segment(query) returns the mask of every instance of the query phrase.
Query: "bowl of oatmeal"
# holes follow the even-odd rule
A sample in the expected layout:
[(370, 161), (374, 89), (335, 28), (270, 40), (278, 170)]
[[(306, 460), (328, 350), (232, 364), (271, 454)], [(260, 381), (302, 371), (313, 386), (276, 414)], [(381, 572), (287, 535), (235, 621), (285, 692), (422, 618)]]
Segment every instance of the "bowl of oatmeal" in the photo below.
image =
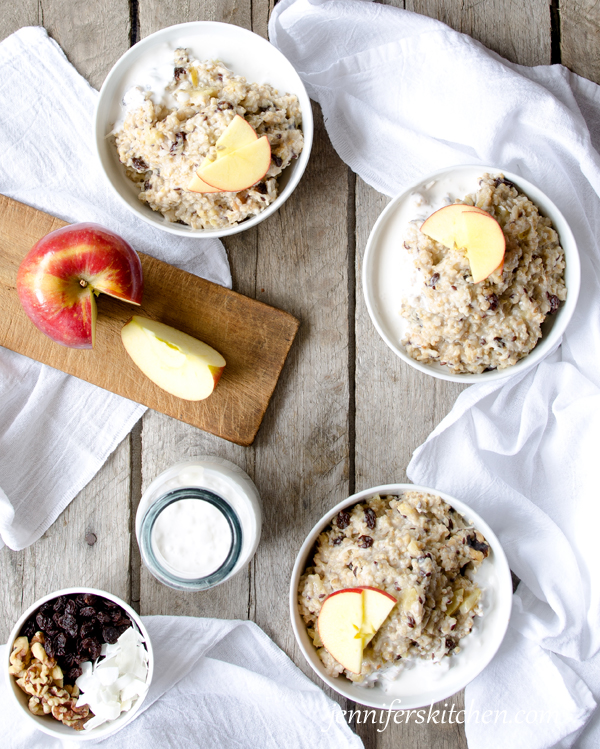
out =
[[(505, 378), (534, 366), (556, 347), (575, 309), (580, 283), (580, 265), (576, 244), (568, 224), (557, 207), (539, 188), (516, 174), (490, 167), (463, 166), (442, 170), (419, 181), (389, 203), (377, 221), (368, 240), (363, 265), (363, 290), (368, 312), (380, 336), (396, 355), (418, 370), (445, 380), (472, 382)], [(474, 283), (464, 248), (448, 248), (425, 235), (420, 229), (425, 219), (444, 206), (458, 202), (484, 210), (498, 220), (506, 241), (505, 263), (480, 283)]]
[[(297, 556), (290, 583), (290, 607), (292, 626), (299, 646), (315, 673), (337, 692), (358, 703), (381, 709), (413, 709), (444, 699), (461, 690), (489, 664), (504, 638), (511, 610), (512, 584), (507, 560), (498, 539), (485, 521), (464, 503), (441, 492), (410, 484), (389, 484), (361, 491), (335, 506), (311, 530)], [(376, 588), (394, 597), (397, 602), (364, 651), (360, 673), (351, 673), (332, 657), (319, 637), (318, 619), (322, 604), (332, 593), (352, 588)]]
[[(170, 233), (186, 236), (228, 236), (252, 227), (277, 211), (295, 189), (307, 164), (312, 144), (313, 124), (310, 102), (300, 78), (285, 57), (265, 39), (245, 29), (225, 23), (195, 22), (165, 28), (143, 39), (120, 58), (106, 78), (100, 92), (95, 117), (95, 144), (101, 167), (114, 191), (133, 213), (145, 221)], [(217, 142), (237, 114), (253, 128), (257, 138), (267, 137), (272, 155), (266, 174), (249, 188), (233, 192), (197, 192), (189, 189), (199, 168), (219, 157)]]

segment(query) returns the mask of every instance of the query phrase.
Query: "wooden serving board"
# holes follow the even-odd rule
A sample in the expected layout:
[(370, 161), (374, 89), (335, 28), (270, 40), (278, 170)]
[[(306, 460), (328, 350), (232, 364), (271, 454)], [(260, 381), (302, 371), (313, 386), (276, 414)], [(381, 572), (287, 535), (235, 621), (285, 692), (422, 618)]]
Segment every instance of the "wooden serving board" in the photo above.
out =
[[(93, 350), (71, 349), (54, 342), (36, 328), (23, 311), (16, 290), (17, 271), (23, 257), (42, 236), (66, 224), (62, 220), (0, 195), (0, 345), (245, 447), (253, 443), (299, 325), (292, 315), (183, 271), (140, 252), (144, 275), (144, 296), (141, 308), (101, 295), (98, 299), (96, 344)], [(227, 364), (218, 386), (208, 399), (198, 402), (189, 402), (168, 394), (143, 375), (127, 354), (121, 342), (120, 330), (134, 313), (166, 323), (206, 342), (223, 354)]]

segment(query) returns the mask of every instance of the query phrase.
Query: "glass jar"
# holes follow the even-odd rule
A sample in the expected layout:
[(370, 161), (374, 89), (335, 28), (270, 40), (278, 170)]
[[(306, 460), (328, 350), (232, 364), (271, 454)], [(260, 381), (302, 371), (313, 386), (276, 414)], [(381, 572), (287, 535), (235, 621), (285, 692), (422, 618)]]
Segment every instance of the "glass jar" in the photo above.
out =
[(244, 471), (229, 461), (219, 457), (201, 456), (177, 463), (159, 475), (144, 492), (136, 516), (136, 534), (143, 562), (150, 572), (163, 583), (175, 589), (191, 591), (205, 590), (223, 582), (239, 572), (253, 557), (260, 539), (262, 516), (261, 500), (255, 485)]

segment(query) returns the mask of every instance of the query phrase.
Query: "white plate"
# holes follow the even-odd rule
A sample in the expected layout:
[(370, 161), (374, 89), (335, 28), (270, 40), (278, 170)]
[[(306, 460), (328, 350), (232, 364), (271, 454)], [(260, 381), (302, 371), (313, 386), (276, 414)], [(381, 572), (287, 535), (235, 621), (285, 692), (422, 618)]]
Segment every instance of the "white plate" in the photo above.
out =
[[(253, 32), (231, 24), (212, 22), (192, 22), (169, 27), (154, 33), (136, 44), (118, 60), (104, 81), (97, 104), (95, 118), (95, 144), (101, 166), (116, 194), (130, 210), (149, 224), (171, 233), (183, 236), (210, 237), (228, 236), (251, 228), (277, 211), (295, 189), (307, 165), (311, 150), (313, 134), (313, 121), (310, 101), (302, 82), (292, 65), (273, 45)], [(197, 230), (167, 221), (164, 217), (139, 200), (139, 189), (127, 178), (124, 167), (119, 161), (116, 149), (107, 137), (122, 113), (121, 104), (124, 94), (136, 83), (144, 82), (144, 71), (160, 65), (173, 68), (173, 51), (179, 47), (189, 48), (199, 60), (218, 59), (236, 74), (244, 76), (249, 82), (269, 83), (281, 93), (294, 93), (298, 97), (302, 113), (302, 128), (305, 146), (300, 156), (289, 165), (278, 179), (279, 193), (277, 199), (262, 212), (246, 221), (227, 228), (208, 230)]]
[[(580, 263), (576, 244), (571, 230), (562, 214), (552, 201), (538, 188), (518, 175), (494, 167), (484, 166), (461, 166), (442, 170), (420, 180), (390, 202), (379, 217), (369, 236), (363, 263), (363, 290), (368, 312), (380, 336), (394, 353), (413, 367), (437, 378), (465, 383), (495, 380), (512, 376), (533, 366), (551, 351), (560, 339), (574, 312), (580, 285)], [(400, 291), (410, 289), (410, 258), (401, 245), (407, 223), (414, 218), (425, 218), (444, 205), (478, 190), (478, 179), (486, 172), (495, 175), (501, 173), (527, 195), (538, 207), (542, 214), (549, 217), (558, 233), (566, 258), (565, 280), (567, 288), (567, 299), (555, 315), (549, 315), (542, 326), (543, 335), (534, 350), (512, 367), (475, 374), (454, 374), (440, 364), (425, 364), (410, 357), (401, 343), (404, 321), (399, 315)], [(415, 194), (422, 195), (425, 199), (421, 206), (415, 205)]]
[[(315, 673), (335, 691), (357, 703), (378, 709), (417, 709), (447, 698), (461, 690), (481, 672), (493, 658), (503, 640), (510, 616), (512, 601), (512, 582), (509, 566), (502, 548), (496, 536), (484, 520), (464, 503), (437, 490), (410, 484), (388, 484), (365, 490), (342, 501), (321, 518), (308, 535), (297, 556), (290, 583), (290, 612), (293, 631), (300, 648)], [(485, 638), (469, 640), (470, 635), (460, 641), (461, 652), (445, 660), (450, 667), (438, 676), (436, 672), (419, 674), (424, 677), (421, 683), (409, 673), (410, 685), (401, 674), (388, 692), (379, 684), (374, 687), (359, 686), (342, 676), (333, 678), (326, 674), (324, 667), (308, 634), (298, 606), (298, 585), (318, 536), (340, 510), (358, 503), (377, 494), (386, 495), (398, 495), (413, 490), (438, 495), (454, 508), (484, 536), (492, 549), (474, 577), (481, 581), (486, 580), (482, 598), (483, 616), (475, 618), (474, 629), (485, 629)], [(430, 675), (429, 684), (424, 681)]]

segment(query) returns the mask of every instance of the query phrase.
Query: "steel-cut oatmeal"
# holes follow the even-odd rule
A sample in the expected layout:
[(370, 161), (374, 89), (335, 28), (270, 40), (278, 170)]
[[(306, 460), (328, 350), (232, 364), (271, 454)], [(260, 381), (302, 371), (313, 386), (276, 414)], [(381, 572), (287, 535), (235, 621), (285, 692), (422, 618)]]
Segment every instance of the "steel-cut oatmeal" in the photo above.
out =
[(401, 342), (409, 355), (419, 362), (445, 364), (454, 373), (481, 373), (487, 370), (505, 368), (515, 364), (534, 348), (542, 334), (541, 326), (547, 315), (555, 313), (568, 294), (564, 280), (565, 255), (550, 219), (541, 215), (536, 205), (512, 183), (506, 179), (485, 174), (480, 181), (480, 189), (459, 202), (479, 207), (492, 215), (500, 224), (506, 240), (505, 264), (482, 282), (473, 283), (466, 251), (461, 248), (448, 248), (420, 232), (420, 222), (411, 222), (408, 226), (401, 251), (409, 252), (420, 276), (420, 285), (414, 294), (402, 300), (400, 314), (409, 324)]
[[(269, 84), (248, 83), (245, 78), (233, 73), (218, 61), (199, 61), (191, 58), (187, 49), (176, 49), (173, 80), (165, 88), (176, 106), (170, 107), (154, 103), (151, 92), (147, 92), (139, 106), (129, 108), (123, 126), (114, 133), (120, 161), (125, 165), (127, 176), (140, 187), (139, 199), (170, 221), (188, 225), (195, 229), (221, 228), (236, 224), (259, 213), (275, 200), (278, 194), (277, 176), (302, 152), (301, 110), (298, 99), (293, 93), (280, 94)], [(238, 192), (198, 193), (186, 189), (196, 172), (206, 158), (216, 159), (215, 143), (236, 114), (244, 117), (260, 137), (266, 134), (271, 147), (271, 163), (267, 173), (256, 185)]]
[[(353, 682), (372, 684), (374, 673), (381, 669), (416, 659), (437, 661), (460, 652), (460, 640), (472, 630), (474, 617), (481, 614), (481, 592), (472, 576), (489, 552), (489, 546), (482, 534), (469, 525), (462, 516), (438, 496), (409, 490), (400, 496), (376, 496), (340, 512), (318, 537), (314, 558), (302, 576), (299, 585), (299, 610), (328, 675), (335, 677), (343, 674)], [(360, 675), (348, 671), (328, 653), (318, 635), (317, 620), (324, 599), (335, 591), (368, 585), (387, 592), (397, 599), (397, 603), (373, 639), (363, 651), (363, 661)]]

